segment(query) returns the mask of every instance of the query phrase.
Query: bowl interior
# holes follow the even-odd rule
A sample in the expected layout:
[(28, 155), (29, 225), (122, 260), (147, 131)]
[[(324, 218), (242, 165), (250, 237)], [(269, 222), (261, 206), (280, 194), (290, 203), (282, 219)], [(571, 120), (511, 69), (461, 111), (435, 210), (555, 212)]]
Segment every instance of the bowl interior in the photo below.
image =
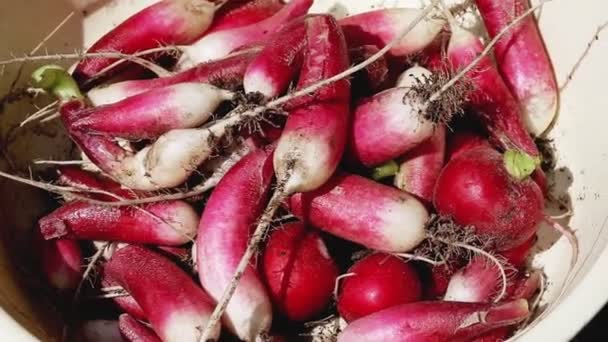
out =
[[(577, 0), (550, 1), (537, 14), (546, 44), (554, 64), (558, 82), (562, 87), (559, 119), (548, 136), (555, 150), (556, 171), (549, 174), (553, 199), (546, 210), (555, 215), (571, 209), (572, 214), (559, 221), (575, 230), (580, 242), (581, 255), (574, 270), (569, 272), (568, 266), (571, 255), (568, 243), (549, 227), (542, 226), (532, 265), (544, 270), (549, 282), (542, 300), (542, 320), (536, 320), (526, 331), (524, 338), (532, 340), (566, 339), (572, 337), (606, 301), (608, 294), (605, 290), (594, 292), (608, 282), (605, 272), (594, 272), (608, 266), (608, 254), (604, 251), (608, 240), (608, 230), (604, 229), (608, 220), (608, 183), (604, 180), (608, 171), (608, 139), (602, 129), (608, 125), (608, 119), (603, 112), (608, 106), (608, 97), (603, 94), (603, 76), (608, 74), (608, 44), (600, 34), (587, 54), (580, 59), (606, 18), (608, 3), (601, 0), (587, 0), (583, 6)], [(60, 336), (61, 321), (54, 310), (51, 296), (31, 266), (36, 258), (35, 251), (29, 248), (36, 219), (52, 207), (53, 197), (43, 192), (0, 177), (0, 308), (0, 328), (26, 337), (32, 335), (44, 340), (52, 340)], [(3, 40), (0, 50), (0, 59), (29, 53), (68, 15), (68, 21), (35, 54), (70, 52), (88, 46), (109, 29), (154, 0), (98, 1), (84, 9), (76, 9), (67, 2), (34, 0), (23, 2), (0, 2), (0, 36)], [(6, 65), (0, 79), (0, 170), (27, 177), (31, 173), (37, 177), (48, 175), (49, 167), (32, 163), (37, 159), (63, 160), (76, 158), (76, 152), (58, 123), (17, 127), (20, 121), (35, 110), (33, 105), (42, 106), (51, 101), (45, 96), (17, 98), (5, 97), (13, 89), (27, 87), (27, 76), (39, 62)], [(312, 12), (330, 12), (339, 17), (379, 7), (421, 6), (418, 0), (372, 0), (368, 1), (316, 0)], [(480, 28), (473, 14), (467, 16), (466, 26)], [(69, 66), (73, 60), (54, 61)]]

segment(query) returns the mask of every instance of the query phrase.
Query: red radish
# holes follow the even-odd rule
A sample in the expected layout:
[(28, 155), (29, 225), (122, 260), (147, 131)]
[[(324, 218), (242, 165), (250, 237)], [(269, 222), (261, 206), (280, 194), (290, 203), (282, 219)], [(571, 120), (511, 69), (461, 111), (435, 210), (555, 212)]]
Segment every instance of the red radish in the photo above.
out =
[(433, 266), (430, 270), (430, 276), (426, 281), (424, 285), (425, 294), (425, 298), (434, 300), (443, 298), (447, 290), (450, 279), (455, 272), (456, 271), (453, 266), (451, 267), (445, 264)]
[[(129, 295), (125, 296), (120, 296), (112, 298), (112, 299), (116, 306), (126, 313), (135, 318), (141, 320), (145, 320), (147, 319), (146, 315), (141, 307), (135, 300), (132, 296)], [(105, 288), (114, 288), (120, 286), (117, 282), (108, 275), (101, 266), (101, 286)], [(127, 246), (123, 246), (112, 251), (110, 256), (106, 258), (107, 260), (111, 259), (111, 256), (118, 250)]]
[(191, 45), (184, 48), (183, 54), (177, 65), (177, 70), (183, 70), (191, 67), (199, 63), (224, 57), (233, 51), (243, 46), (261, 41), (265, 39), (273, 33), (278, 31), (292, 20), (307, 13), (312, 4), (313, 0), (292, 0), (274, 15), (260, 22), (245, 26), (213, 33), (208, 35)]
[(400, 75), (397, 81), (396, 87), (411, 87), (415, 86), (419, 84), (423, 84), (434, 74), (430, 70), (418, 65), (417, 65), (408, 69)]
[[(534, 142), (526, 130), (523, 121), (521, 110), (517, 101), (510, 92), (497, 70), (489, 56), (484, 56), (474, 68), (465, 75), (475, 90), (468, 96), (470, 105), (478, 114), (487, 127), (488, 131), (495, 143), (505, 150), (512, 149), (518, 149), (534, 157), (539, 156), (539, 152)], [(448, 48), (447, 54), (452, 67), (456, 70), (466, 67), (483, 52), (484, 47), (479, 37), (469, 31), (455, 24), (451, 26), (452, 34)]]
[(134, 318), (127, 314), (123, 314), (119, 316), (119, 328), (121, 335), (125, 340), (127, 342), (162, 342), (160, 338), (150, 329), (143, 324), (138, 321)]
[[(325, 183), (335, 171), (342, 157), (346, 140), (349, 111), (350, 89), (348, 80), (340, 80), (318, 90), (315, 94), (313, 102), (299, 105), (291, 110), (274, 154), (274, 168), (278, 179), (285, 182), (285, 193), (306, 192), (316, 189)], [(307, 29), (306, 36), (307, 46), (297, 89), (302, 89), (322, 80), (338, 74), (348, 68), (348, 53), (341, 30), (333, 17), (328, 15), (317, 15), (306, 20)]]
[(388, 252), (407, 252), (416, 247), (425, 237), (425, 227), (429, 215), (423, 204), (412, 196), (404, 192), (357, 175), (352, 175), (339, 171), (324, 185), (316, 191), (304, 194), (294, 194), (289, 201), (289, 206), (294, 215), (302, 218), (306, 222), (336, 236), (365, 246), (371, 249)]
[(173, 85), (155, 89), (135, 95), (115, 103), (89, 109), (82, 118), (72, 123), (71, 129), (78, 129), (90, 134), (98, 134), (129, 139), (152, 139), (172, 129), (197, 127), (206, 122), (221, 103), (233, 99), (236, 94), (204, 83), (180, 83)]
[[(360, 72), (354, 75), (353, 85), (350, 87), (355, 91), (367, 94), (371, 92), (376, 92), (386, 84), (388, 79), (389, 69), (386, 58), (380, 58), (368, 66)], [(379, 51), (379, 48), (374, 45), (365, 45), (349, 49), (350, 60), (352, 64), (358, 64), (368, 59)], [(361, 87), (366, 91), (360, 91)]]
[[(231, 168), (218, 184), (207, 202), (200, 222), (196, 248), (197, 267), (200, 281), (203, 286), (214, 299), (219, 300), (225, 289), (229, 284), (237, 266), (247, 247), (251, 229), (262, 211), (273, 179), (272, 158), (272, 147), (252, 152)], [(272, 307), (264, 286), (254, 266), (250, 265), (245, 272), (237, 288), (226, 309), (224, 320), (225, 325), (242, 340), (253, 340), (260, 334), (269, 331), (272, 320)]]
[[(206, 324), (214, 305), (211, 299), (185, 272), (167, 259), (143, 247), (135, 246), (128, 246), (117, 251), (106, 265), (104, 269), (112, 279), (116, 280), (141, 306), (153, 329), (164, 342), (198, 341), (202, 329)], [(211, 338), (215, 340), (219, 337), (219, 327), (213, 331)]]
[(45, 239), (67, 238), (74, 239), (112, 241), (166, 245), (181, 245), (186, 243), (194, 237), (199, 217), (189, 204), (179, 201), (152, 203), (143, 207), (145, 212), (135, 207), (113, 207), (96, 205), (80, 201), (74, 201), (65, 204), (60, 208), (39, 220), (40, 229)]
[(440, 125), (436, 127), (433, 136), (419, 145), (398, 160), (400, 160), (399, 172), (394, 176), (394, 185), (400, 189), (416, 196), (428, 204), (432, 203), (435, 184), (444, 165), (445, 159), (446, 129), (444, 125)]
[(170, 86), (176, 84), (188, 82), (208, 83), (222, 88), (235, 90), (241, 86), (246, 69), (255, 56), (259, 53), (260, 48), (254, 48), (230, 55), (223, 59), (203, 63), (179, 73), (170, 76), (151, 79), (137, 80), (132, 80), (101, 86), (88, 91), (87, 96), (93, 105), (96, 106), (118, 102), (132, 96), (155, 89)]
[(512, 265), (517, 268), (523, 267), (529, 255), (531, 250), (537, 241), (537, 235), (534, 235), (526, 241), (520, 245), (507, 250), (502, 251), (500, 254)]
[[(355, 47), (365, 45), (375, 45), (380, 48), (395, 40), (406, 23), (412, 22), (420, 15), (421, 10), (406, 8), (392, 8), (390, 9), (383, 9), (366, 12), (341, 19), (339, 22), (344, 32), (349, 47)], [(402, 57), (410, 55), (423, 49), (434, 40), (437, 35), (441, 30), (445, 23), (442, 19), (426, 18), (419, 23), (388, 52), (392, 57)]]
[[(58, 180), (59, 183), (69, 186), (87, 189), (107, 191), (121, 198), (129, 199), (138, 197), (140, 195), (146, 195), (128, 189), (122, 188), (122, 186), (108, 178), (102, 177), (100, 175), (74, 167), (59, 167), (58, 171), (59, 175)], [(94, 193), (84, 193), (97, 199), (108, 201), (116, 201), (118, 198), (109, 195)]]
[(350, 323), (338, 337), (338, 342), (371, 342), (382, 341), (405, 342), (440, 341), (465, 341), (481, 335), (491, 330), (505, 326), (512, 326), (524, 320), (529, 314), (527, 301), (521, 299), (497, 305), (474, 303), (447, 302), (437, 301), (409, 303), (391, 307), (367, 316)]
[(473, 303), (488, 302), (498, 299), (502, 299), (505, 295), (506, 287), (510, 284), (502, 284), (501, 273), (496, 264), (491, 261), (485, 256), (480, 255), (471, 259), (467, 266), (461, 269), (452, 276), (449, 282), (447, 290), (444, 297), (445, 301), (469, 302)]
[[(99, 52), (112, 52), (119, 51), (126, 54), (130, 54), (157, 47), (161, 44), (171, 44), (178, 45), (189, 44), (201, 36), (208, 28), (212, 22), (215, 10), (215, 4), (205, 0), (163, 0), (146, 8), (132, 16), (107, 33), (88, 49), (88, 53)], [(78, 83), (82, 84), (116, 61), (114, 58), (88, 58), (78, 64), (73, 74)]]
[(345, 320), (349, 322), (390, 307), (403, 304), (422, 300), (422, 286), (420, 278), (413, 266), (394, 256), (381, 253), (375, 253), (357, 261), (346, 273), (351, 275), (342, 280), (341, 288), (337, 300), (339, 313)]
[(433, 135), (434, 122), (427, 116), (426, 111), (427, 106), (422, 99), (413, 93), (412, 88), (406, 87), (399, 87), (386, 90), (360, 102), (354, 110), (349, 145), (349, 159), (356, 161), (368, 167), (376, 166), (398, 157), (409, 151)]
[(305, 20), (296, 20), (295, 22), (287, 26), (271, 38), (264, 49), (260, 53), (251, 63), (248, 67), (244, 77), (244, 90), (248, 93), (257, 92), (268, 98), (272, 98), (280, 95), (287, 90), (288, 86), (296, 77), (302, 65), (303, 51), (306, 44), (306, 27)]
[(60, 240), (44, 241), (39, 234), (36, 234), (39, 240), (41, 255), (40, 254), (41, 268), (46, 278), (53, 287), (62, 291), (66, 291), (73, 290), (77, 288), (82, 278), (84, 261), (81, 249), (77, 241), (71, 240)]
[(216, 13), (211, 26), (206, 34), (250, 25), (259, 22), (272, 16), (284, 6), (282, 0), (230, 0), (221, 7)]
[(434, 197), (434, 204), (439, 213), (446, 216), (451, 216), (458, 224), (466, 226), (472, 225), (478, 235), (492, 239), (499, 251), (509, 249), (523, 243), (532, 237), (536, 231), (538, 223), (543, 219), (544, 199), (541, 190), (531, 178), (517, 179), (514, 175), (513, 169), (508, 170), (505, 164), (505, 157), (492, 148), (481, 146), (457, 155), (450, 160), (443, 170), (437, 181)]
[[(522, 107), (524, 122), (529, 132), (537, 136), (545, 132), (551, 124), (557, 112), (559, 92), (550, 58), (545, 47), (535, 19), (533, 15), (529, 15), (522, 21), (500, 38), (494, 48), (497, 65), (502, 77), (514, 96)], [(489, 34), (493, 38), (506, 28), (515, 19), (531, 8), (528, 0), (477, 0), (476, 3)]]
[(312, 319), (321, 313), (328, 305), (332, 298), (336, 279), (339, 273), (339, 269), (329, 253), (323, 240), (316, 231), (307, 228), (300, 222), (287, 224), (278, 228), (271, 234), (263, 253), (262, 260), (262, 270), (272, 298), (273, 302), (286, 317), (293, 321), (306, 321)]

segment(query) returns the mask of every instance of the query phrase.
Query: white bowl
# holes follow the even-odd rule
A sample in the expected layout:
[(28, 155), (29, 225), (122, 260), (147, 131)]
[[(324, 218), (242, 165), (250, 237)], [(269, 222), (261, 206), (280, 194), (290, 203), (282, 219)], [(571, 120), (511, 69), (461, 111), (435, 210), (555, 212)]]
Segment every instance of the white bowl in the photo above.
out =
[[(577, 69), (567, 87), (562, 91), (560, 116), (549, 137), (555, 140), (558, 168), (564, 168), (553, 176), (558, 194), (572, 199), (573, 216), (563, 222), (575, 230), (580, 242), (581, 254), (574, 271), (567, 275), (571, 252), (565, 238), (559, 238), (547, 227), (541, 228), (541, 240), (532, 264), (544, 269), (550, 282), (543, 299), (544, 309), (540, 317), (518, 338), (525, 341), (568, 341), (598, 312), (608, 299), (608, 253), (606, 247), (608, 237), (608, 180), (608, 135), (603, 131), (608, 125), (608, 117), (605, 113), (608, 103), (603, 82), (608, 73), (608, 42), (601, 34)], [(2, 230), (0, 254), (0, 331), (9, 341), (58, 340), (61, 323), (40, 295), (26, 291), (19, 267), (28, 256), (27, 236), (34, 226), (35, 220), (46, 210), (46, 197), (42, 192), (1, 179), (0, 184), (0, 226)], [(555, 0), (547, 3), (539, 14), (541, 30), (553, 61), (559, 84), (563, 85), (600, 25), (607, 19), (608, 2), (601, 0)], [(0, 1), (0, 59), (29, 52), (61, 21), (75, 8), (67, 2), (33, 0), (25, 2)], [(155, 0), (87, 1), (86, 10), (77, 9), (69, 20), (38, 52), (68, 52), (88, 46), (108, 29)], [(53, 159), (70, 158), (72, 152), (70, 143), (56, 123), (35, 131), (27, 129), (18, 132), (9, 147), (1, 146), (0, 169), (8, 168), (7, 156), (17, 170), (26, 170), (34, 158)], [(359, 12), (380, 6), (419, 6), (418, 0), (316, 0), (313, 12), (330, 10), (338, 16)], [(0, 116), (0, 144), (4, 144), (8, 128), (32, 111), (31, 102), (42, 104), (49, 101), (43, 97), (33, 100), (19, 101), (5, 106)], [(19, 64), (8, 66), (0, 79), (0, 94), (6, 94), (18, 70)], [(16, 87), (26, 85), (28, 75), (36, 64), (28, 63)], [(71, 0), (79, 4), (83, 0)]]

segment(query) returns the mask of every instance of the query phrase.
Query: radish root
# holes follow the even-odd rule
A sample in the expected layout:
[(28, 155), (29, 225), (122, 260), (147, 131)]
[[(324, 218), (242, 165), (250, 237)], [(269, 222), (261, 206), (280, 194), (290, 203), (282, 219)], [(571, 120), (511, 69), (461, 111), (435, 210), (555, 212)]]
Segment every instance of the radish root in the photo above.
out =
[(340, 281), (343, 279), (353, 276), (354, 276), (357, 274), (356, 273), (349, 273), (343, 274), (337, 277), (335, 281), (333, 295), (334, 293), (334, 297), (337, 301), (338, 296)]
[(437, 266), (441, 265), (445, 263), (445, 261), (438, 261), (415, 254), (407, 253), (395, 253), (397, 254), (392, 254), (396, 256), (407, 260), (420, 261), (427, 263), (433, 266)]
[(570, 266), (570, 270), (572, 270), (578, 260), (579, 252), (579, 245), (578, 240), (574, 232), (563, 226), (558, 222), (549, 216), (545, 216), (544, 221), (546, 222), (568, 239), (572, 249), (572, 254)]

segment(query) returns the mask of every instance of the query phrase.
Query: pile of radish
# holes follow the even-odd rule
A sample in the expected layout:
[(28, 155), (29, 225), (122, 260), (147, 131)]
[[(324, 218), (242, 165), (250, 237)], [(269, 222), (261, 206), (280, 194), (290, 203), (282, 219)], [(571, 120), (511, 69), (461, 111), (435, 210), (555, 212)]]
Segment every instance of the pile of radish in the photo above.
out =
[[(528, 0), (475, 0), (469, 10), (479, 11), (490, 36), (486, 39), (462, 27), (446, 5), (437, 0), (422, 8), (376, 9), (342, 18), (309, 12), (314, 0), (161, 0), (118, 25), (95, 43), (71, 73), (56, 65), (43, 65), (32, 74), (32, 85), (58, 100), (60, 119), (83, 157), (82, 167), (61, 166), (51, 190), (63, 195), (55, 210), (40, 218), (36, 244), (41, 247), (41, 271), (66, 301), (67, 335), (78, 341), (90, 329), (108, 330), (101, 340), (188, 342), (225, 340), (262, 341), (500, 341), (508, 339), (531, 320), (544, 280), (541, 270), (530, 269), (528, 262), (540, 223), (546, 222), (571, 241), (575, 262), (578, 248), (575, 235), (544, 214), (547, 186), (535, 138), (547, 133), (558, 108), (558, 91), (549, 59)], [(154, 77), (145, 68), (150, 63), (170, 71)], [(118, 63), (112, 51), (139, 56)], [(179, 52), (158, 49), (159, 42), (178, 46)]]

